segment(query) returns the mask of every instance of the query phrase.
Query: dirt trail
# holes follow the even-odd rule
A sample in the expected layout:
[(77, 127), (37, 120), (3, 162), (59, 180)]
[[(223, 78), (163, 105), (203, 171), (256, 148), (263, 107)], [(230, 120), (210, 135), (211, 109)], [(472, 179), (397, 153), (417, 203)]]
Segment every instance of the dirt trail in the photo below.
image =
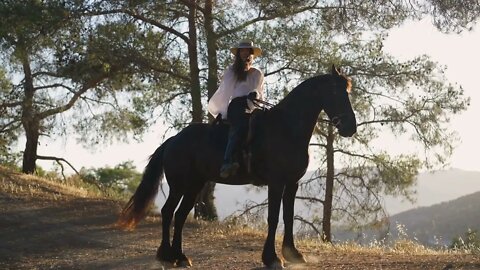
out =
[[(133, 233), (112, 228), (122, 204), (111, 200), (89, 197), (85, 195), (45, 181), (1, 170), (0, 175), (0, 269), (170, 269), (155, 260), (155, 253), (160, 241), (161, 228), (159, 217), (148, 217)], [(184, 252), (193, 260), (194, 266), (190, 269), (264, 269), (260, 259), (264, 235), (252, 230), (231, 230), (216, 225), (214, 229), (206, 223), (188, 222), (184, 230)], [(343, 251), (334, 249), (324, 250), (318, 247), (303, 244), (298, 247), (306, 256), (310, 263), (301, 266), (287, 265), (287, 269), (480, 269), (480, 257), (472, 255), (408, 255), (373, 252), (364, 253)]]

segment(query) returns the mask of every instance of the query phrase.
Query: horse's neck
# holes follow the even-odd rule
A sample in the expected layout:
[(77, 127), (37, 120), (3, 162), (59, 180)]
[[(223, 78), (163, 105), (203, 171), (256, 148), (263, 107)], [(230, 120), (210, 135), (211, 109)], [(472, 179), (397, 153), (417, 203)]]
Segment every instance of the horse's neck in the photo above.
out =
[(314, 97), (313, 92), (313, 82), (307, 82), (300, 85), (296, 88), (272, 110), (273, 117), (278, 117), (288, 131), (289, 134), (293, 135), (291, 139), (297, 140), (302, 144), (308, 145), (309, 142), (319, 115), (322, 109), (321, 107), (321, 103), (318, 97)]

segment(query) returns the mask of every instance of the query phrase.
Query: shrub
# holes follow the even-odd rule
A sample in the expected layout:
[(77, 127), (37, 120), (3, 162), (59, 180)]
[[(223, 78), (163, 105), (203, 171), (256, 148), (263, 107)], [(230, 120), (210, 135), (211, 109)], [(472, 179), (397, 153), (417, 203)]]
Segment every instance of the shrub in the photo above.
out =
[(473, 253), (477, 253), (480, 252), (480, 235), (479, 235), (477, 230), (474, 230), (468, 229), (468, 231), (464, 233), (463, 237), (461, 236), (454, 238), (450, 247), (451, 249), (469, 252)]

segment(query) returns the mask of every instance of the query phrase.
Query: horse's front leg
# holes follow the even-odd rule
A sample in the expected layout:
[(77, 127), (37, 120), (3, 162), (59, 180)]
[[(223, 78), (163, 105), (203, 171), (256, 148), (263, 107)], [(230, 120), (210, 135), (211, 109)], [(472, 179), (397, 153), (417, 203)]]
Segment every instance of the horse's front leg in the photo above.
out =
[(178, 193), (171, 189), (168, 197), (161, 211), (162, 217), (162, 241), (160, 246), (157, 251), (157, 257), (160, 261), (164, 261), (174, 263), (176, 259), (173, 254), (173, 252), (170, 243), (170, 227), (173, 217), (174, 212), (182, 196), (182, 195)]
[(283, 262), (278, 257), (275, 251), (275, 238), (277, 226), (278, 225), (280, 205), (284, 187), (284, 185), (280, 184), (276, 185), (271, 183), (268, 187), (268, 234), (265, 242), (263, 251), (262, 256), (262, 260), (265, 265), (270, 268), (276, 269), (277, 268), (283, 268)]
[(192, 189), (194, 190), (188, 192), (184, 195), (181, 203), (179, 207), (175, 213), (174, 228), (174, 233), (172, 241), (172, 251), (175, 261), (176, 266), (183, 267), (188, 267), (192, 266), (191, 260), (183, 253), (182, 242), (182, 232), (184, 224), (189, 213), (193, 207), (198, 193), (197, 189)]
[(282, 246), (282, 254), (285, 259), (286, 260), (293, 263), (306, 263), (304, 256), (297, 250), (294, 243), (293, 230), (293, 226), (294, 206), (295, 198), (298, 187), (298, 183), (292, 183), (286, 185), (283, 195), (283, 216), (285, 227), (285, 232), (283, 241)]

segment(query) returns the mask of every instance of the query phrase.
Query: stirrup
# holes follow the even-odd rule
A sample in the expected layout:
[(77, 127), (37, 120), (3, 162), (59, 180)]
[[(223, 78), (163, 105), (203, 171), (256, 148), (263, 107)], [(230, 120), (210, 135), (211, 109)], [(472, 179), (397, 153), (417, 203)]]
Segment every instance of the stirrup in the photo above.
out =
[(233, 162), (231, 163), (223, 164), (220, 170), (220, 177), (223, 178), (227, 178), (236, 174), (237, 171), (240, 166), (238, 162)]

